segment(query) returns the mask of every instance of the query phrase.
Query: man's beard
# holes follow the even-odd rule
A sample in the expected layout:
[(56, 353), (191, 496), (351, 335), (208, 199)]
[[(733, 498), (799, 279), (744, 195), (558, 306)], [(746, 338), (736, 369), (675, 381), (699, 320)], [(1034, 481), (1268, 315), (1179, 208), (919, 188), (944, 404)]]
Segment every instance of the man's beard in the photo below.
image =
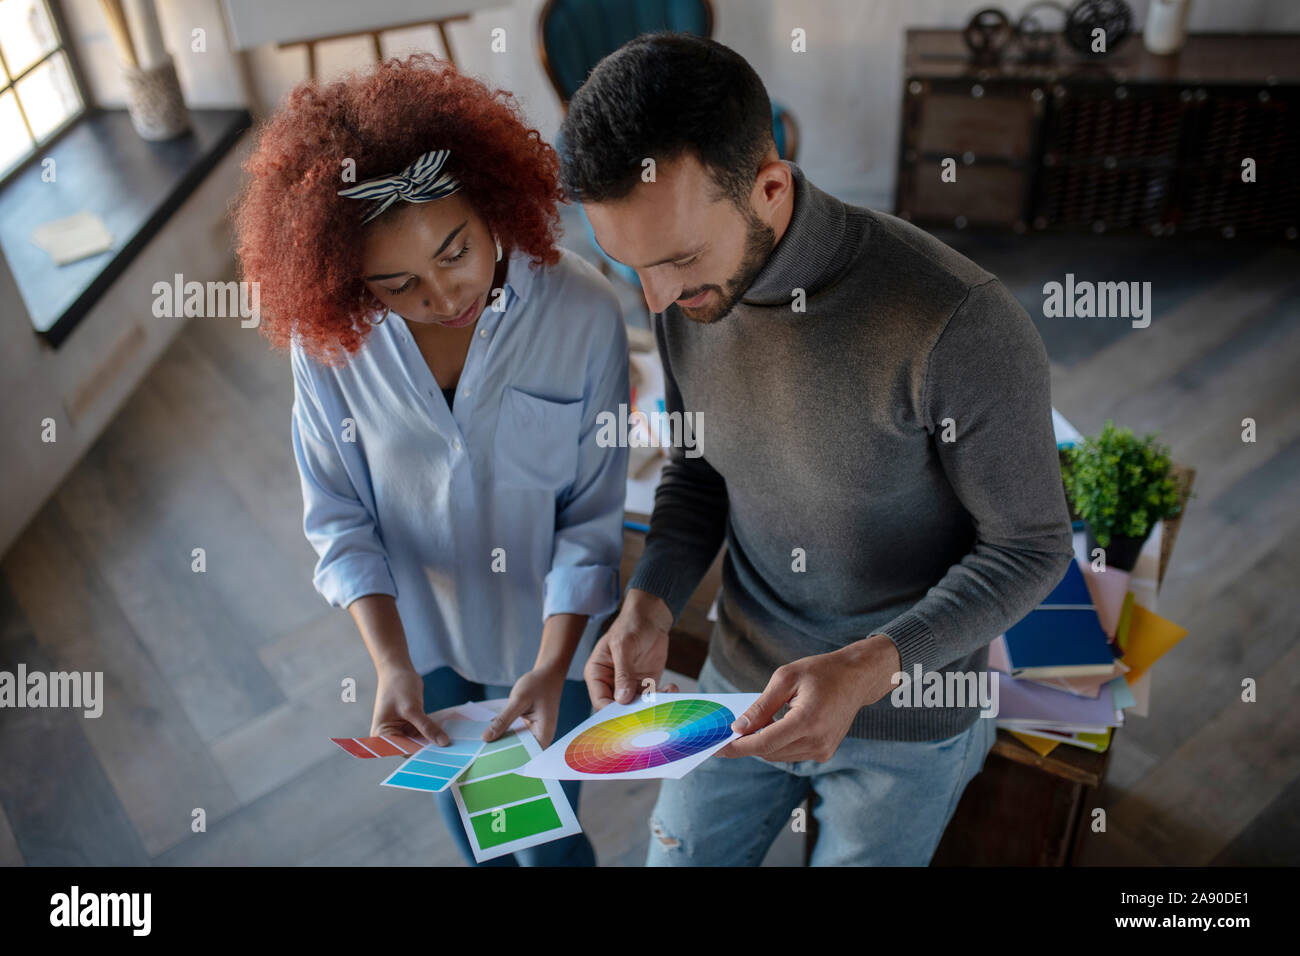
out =
[(707, 286), (681, 297), (687, 299), (696, 297), (708, 288), (718, 292), (718, 302), (695, 308), (678, 307), (680, 312), (692, 321), (704, 324), (715, 322), (724, 317), (748, 289), (764, 266), (775, 244), (775, 235), (773, 229), (759, 218), (752, 208), (747, 208), (747, 234), (741, 262), (733, 276), (725, 283), (725, 289), (714, 286)]

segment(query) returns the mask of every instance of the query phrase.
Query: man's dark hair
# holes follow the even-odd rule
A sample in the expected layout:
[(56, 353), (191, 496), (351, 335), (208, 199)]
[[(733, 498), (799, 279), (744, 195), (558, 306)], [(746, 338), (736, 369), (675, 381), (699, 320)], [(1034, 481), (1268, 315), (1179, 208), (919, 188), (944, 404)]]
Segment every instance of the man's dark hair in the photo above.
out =
[(761, 79), (741, 55), (710, 39), (683, 33), (651, 33), (635, 38), (601, 60), (573, 97), (561, 129), (561, 183), (570, 197), (580, 201), (607, 201), (625, 198), (641, 179), (644, 159), (651, 157), (662, 163), (692, 153), (709, 171), (721, 194), (745, 210), (762, 158), (774, 146), (770, 100)]

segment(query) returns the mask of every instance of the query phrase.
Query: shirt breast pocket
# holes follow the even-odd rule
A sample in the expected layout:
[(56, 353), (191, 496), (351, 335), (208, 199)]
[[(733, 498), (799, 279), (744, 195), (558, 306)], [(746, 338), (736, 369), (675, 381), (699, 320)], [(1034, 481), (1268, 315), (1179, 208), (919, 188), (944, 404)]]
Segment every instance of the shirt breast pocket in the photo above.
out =
[(558, 401), (541, 398), (510, 385), (503, 393), (494, 443), (494, 480), (497, 487), (558, 490), (571, 483), (576, 475), (582, 408), (582, 400)]

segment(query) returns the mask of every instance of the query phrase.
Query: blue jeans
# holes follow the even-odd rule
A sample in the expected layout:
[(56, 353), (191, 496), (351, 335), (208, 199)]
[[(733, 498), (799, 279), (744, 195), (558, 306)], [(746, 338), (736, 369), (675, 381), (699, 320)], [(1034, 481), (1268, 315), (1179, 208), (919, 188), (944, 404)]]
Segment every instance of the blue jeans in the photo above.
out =
[[(476, 862), (450, 788), (434, 796), (449, 832), (469, 866), (595, 866), (594, 850), (586, 836), (581, 833), (501, 856), (481, 864)], [(508, 697), (511, 688), (507, 686), (487, 686), (467, 681), (450, 667), (443, 667), (423, 675), (424, 706), (426, 713), (467, 702)], [(565, 684), (560, 704), (555, 736), (557, 740), (591, 714), (590, 698), (584, 682), (568, 680)], [(576, 816), (579, 808), (579, 781), (562, 781), (561, 786)]]
[[(997, 736), (993, 718), (977, 718), (972, 727), (946, 740), (909, 742), (845, 738), (830, 761), (771, 762), (758, 757), (710, 758), (680, 780), (664, 779), (652, 814), (647, 866), (751, 866), (760, 864), (781, 829), (792, 824), (794, 811), (813, 793), (813, 813), (819, 828), (811, 865), (882, 865), (927, 866), (968, 782), (978, 773)], [(706, 658), (698, 683), (701, 693), (736, 693)]]

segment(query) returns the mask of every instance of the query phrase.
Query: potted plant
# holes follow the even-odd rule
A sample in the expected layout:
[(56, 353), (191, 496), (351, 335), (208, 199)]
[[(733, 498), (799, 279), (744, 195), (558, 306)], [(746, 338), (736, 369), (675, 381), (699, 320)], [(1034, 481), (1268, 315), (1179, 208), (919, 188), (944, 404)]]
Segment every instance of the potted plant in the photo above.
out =
[(1062, 470), (1066, 492), (1077, 515), (1086, 522), (1088, 555), (1099, 546), (1105, 551), (1107, 566), (1130, 572), (1156, 521), (1176, 516), (1181, 510), (1179, 490), (1172, 476), (1172, 463), (1167, 447), (1155, 443), (1155, 433), (1138, 440), (1130, 428), (1116, 428), (1112, 420), (1107, 420), (1100, 434), (1065, 450)]

